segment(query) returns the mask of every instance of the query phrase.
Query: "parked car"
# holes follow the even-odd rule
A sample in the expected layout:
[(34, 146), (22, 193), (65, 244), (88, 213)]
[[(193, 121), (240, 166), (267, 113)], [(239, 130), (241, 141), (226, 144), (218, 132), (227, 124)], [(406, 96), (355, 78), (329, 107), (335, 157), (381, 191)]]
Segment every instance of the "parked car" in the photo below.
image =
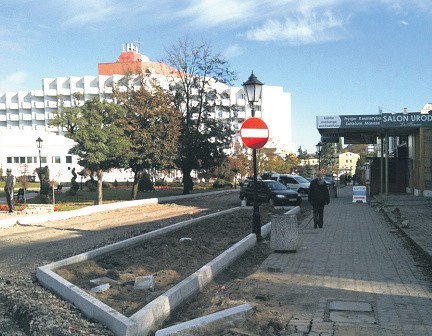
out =
[(309, 181), (305, 178), (303, 176), (292, 174), (266, 173), (268, 174), (263, 174), (263, 178), (268, 179), (274, 180), (282, 183), (291, 189), (296, 190), (299, 194), (303, 195), (308, 194), (310, 186), (310, 181)]
[[(302, 201), (301, 197), (297, 191), (290, 189), (283, 184), (279, 182), (272, 180), (258, 180), (257, 185), (258, 203), (269, 203), (273, 205), (300, 205)], [(243, 182), (240, 191), (240, 200), (246, 199), (246, 205), (250, 205), (253, 204), (254, 198), (254, 181), (247, 180)]]
[(335, 181), (333, 175), (331, 174), (325, 174), (324, 179), (328, 187), (329, 186), (335, 185)]

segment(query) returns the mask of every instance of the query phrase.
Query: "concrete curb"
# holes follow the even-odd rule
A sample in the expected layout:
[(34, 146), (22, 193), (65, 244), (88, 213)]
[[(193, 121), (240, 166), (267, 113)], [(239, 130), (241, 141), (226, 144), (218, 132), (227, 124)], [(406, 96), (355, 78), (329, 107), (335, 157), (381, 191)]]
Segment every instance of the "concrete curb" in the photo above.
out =
[[(155, 336), (160, 336), (183, 335), (193, 336), (195, 332), (199, 331), (202, 332), (208, 330), (215, 332), (228, 329), (234, 323), (240, 322), (245, 319), (252, 308), (250, 304), (246, 304), (227, 309), (182, 323), (180, 323), (174, 326), (162, 329), (156, 332)], [(261, 232), (263, 237), (268, 236), (271, 232), (271, 222), (261, 227)], [(297, 215), (300, 211), (300, 207), (297, 206), (285, 213), (287, 215)]]
[[(191, 224), (204, 219), (239, 210), (241, 206), (228, 210), (179, 223), (132, 238), (56, 262), (38, 268), (36, 274), (38, 280), (44, 287), (48, 288), (75, 305), (88, 317), (100, 321), (116, 334), (121, 336), (144, 335), (156, 330), (171, 313), (174, 309), (197, 293), (234, 261), (249, 249), (256, 245), (257, 241), (254, 234), (250, 234), (184, 280), (148, 304), (129, 318), (116, 311), (58, 275), (53, 271), (57, 268), (93, 258), (97, 256), (136, 244)], [(271, 231), (271, 222), (262, 227), (262, 237), (267, 236)], [(225, 316), (227, 322), (231, 319), (231, 311), (219, 314), (221, 319)], [(301, 210), (298, 206), (286, 212), (289, 214), (296, 214)]]
[(187, 322), (163, 329), (158, 330), (154, 336), (187, 335), (193, 335), (197, 332), (201, 333), (206, 332), (209, 336), (213, 332), (219, 331), (222, 327), (225, 330), (230, 327), (234, 327), (239, 322), (243, 321), (252, 309), (252, 305), (248, 304), (244, 304), (238, 306), (191, 320)]
[(388, 206), (387, 208), (383, 206), (383, 212), (385, 216), (398, 231), (403, 234), (403, 235), (417, 250), (419, 252), (427, 259), (432, 263), (432, 251), (418, 242), (410, 231), (409, 232), (410, 228), (404, 228), (401, 224), (401, 219), (394, 215), (390, 209), (395, 208), (395, 206)]

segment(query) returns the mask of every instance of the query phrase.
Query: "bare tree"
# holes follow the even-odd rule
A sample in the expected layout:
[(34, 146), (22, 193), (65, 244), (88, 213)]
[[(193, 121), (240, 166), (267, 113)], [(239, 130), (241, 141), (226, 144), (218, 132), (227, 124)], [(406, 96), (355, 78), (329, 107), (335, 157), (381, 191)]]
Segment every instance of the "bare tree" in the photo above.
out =
[(183, 174), (183, 193), (188, 194), (193, 188), (191, 173), (193, 169), (209, 169), (220, 164), (226, 156), (223, 150), (231, 143), (233, 133), (229, 124), (214, 118), (214, 112), (224, 110), (230, 110), (230, 106), (224, 106), (221, 102), (223, 98), (227, 98), (228, 94), (225, 90), (235, 78), (234, 72), (230, 71), (227, 62), (221, 54), (213, 54), (210, 44), (205, 42), (197, 43), (187, 38), (166, 50), (166, 60), (163, 61), (174, 69), (170, 89), (173, 93), (175, 106), (182, 114), (181, 131), (178, 143), (178, 155), (175, 160), (176, 164), (181, 170)]

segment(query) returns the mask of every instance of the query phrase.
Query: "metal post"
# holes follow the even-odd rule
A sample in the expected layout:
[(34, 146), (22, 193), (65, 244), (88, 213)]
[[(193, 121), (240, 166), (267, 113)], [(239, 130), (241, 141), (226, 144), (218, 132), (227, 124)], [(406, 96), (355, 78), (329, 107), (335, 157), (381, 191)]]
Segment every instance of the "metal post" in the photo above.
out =
[(386, 130), (385, 134), (386, 140), (385, 152), (386, 150), (385, 157), (385, 194), (386, 198), (388, 197), (389, 181), (389, 140), (388, 132)]
[(383, 136), (380, 137), (381, 141), (381, 148), (380, 167), (380, 192), (382, 196), (384, 193), (384, 141), (385, 141)]
[[(253, 149), (253, 167), (254, 193), (253, 210), (252, 233), (254, 233), (255, 234), (258, 241), (262, 240), (261, 229), (261, 220), (258, 201), (258, 195), (257, 178), (258, 174), (257, 169), (257, 154), (256, 149)], [(252, 101), (251, 106), (251, 114), (253, 118), (255, 115), (255, 109)]]
[[(262, 241), (261, 230), (261, 221), (259, 209), (258, 198), (257, 173), (257, 161), (256, 148), (253, 148), (253, 171), (254, 175), (253, 179), (254, 191), (253, 214), (252, 231), (256, 236), (257, 241)], [(245, 83), (243, 83), (244, 91), (251, 108), (251, 116), (255, 118), (255, 113), (254, 102), (258, 102), (261, 97), (263, 83), (259, 81), (256, 77), (253, 72)]]
[(39, 197), (41, 197), (42, 185), (42, 178), (41, 180), (42, 173), (41, 168), (42, 170), (41, 156), (41, 152), (42, 144), (43, 140), (39, 137), (36, 141), (38, 149), (39, 149), (39, 168), (38, 175), (40, 182), (40, 186)]
[(41, 197), (42, 185), (42, 180), (41, 175), (42, 177), (42, 170), (41, 172), (42, 167), (41, 160), (41, 150), (39, 147), (39, 172), (38, 172), (40, 183), (39, 197)]

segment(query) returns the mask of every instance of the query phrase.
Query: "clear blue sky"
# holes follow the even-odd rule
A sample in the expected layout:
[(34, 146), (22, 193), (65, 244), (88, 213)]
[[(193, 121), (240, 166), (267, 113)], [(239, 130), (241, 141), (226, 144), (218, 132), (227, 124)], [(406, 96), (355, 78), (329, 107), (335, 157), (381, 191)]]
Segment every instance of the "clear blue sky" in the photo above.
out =
[(164, 49), (188, 36), (197, 41), (206, 40), (212, 44), (215, 52), (223, 52), (238, 77), (237, 86), (247, 80), (252, 69), (258, 78), (267, 85), (283, 86), (284, 90), (292, 94), (293, 141), (296, 149), (300, 146), (312, 154), (319, 139), (314, 116), (348, 114), (376, 114), (380, 106), (384, 112), (402, 112), (404, 107), (417, 112), (427, 103), (432, 101), (432, 0), (202, 0), (179, 1), (109, 0), (3, 0), (0, 15), (0, 91), (32, 90), (41, 88), (41, 79), (47, 77), (97, 75), (97, 63), (116, 61), (123, 43), (140, 41), (140, 52), (156, 62), (164, 58)]

